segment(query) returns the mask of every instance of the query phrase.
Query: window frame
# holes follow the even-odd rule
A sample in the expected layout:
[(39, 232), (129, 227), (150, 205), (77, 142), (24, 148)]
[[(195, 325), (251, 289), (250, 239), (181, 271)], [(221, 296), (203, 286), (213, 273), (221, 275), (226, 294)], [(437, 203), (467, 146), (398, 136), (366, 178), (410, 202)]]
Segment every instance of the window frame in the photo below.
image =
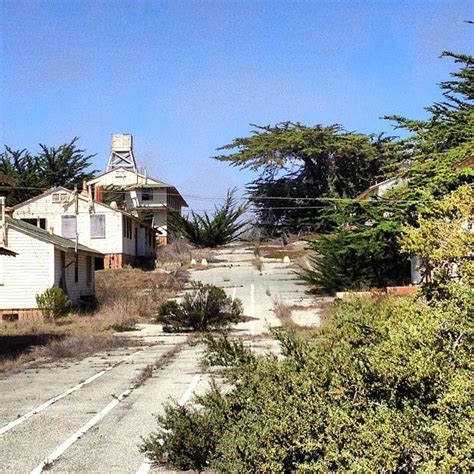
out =
[[(89, 221), (90, 229), (90, 238), (93, 239), (105, 239), (106, 237), (106, 215), (104, 214), (91, 214), (90, 217)], [(101, 235), (93, 235), (93, 225), (92, 223), (93, 219), (97, 219), (98, 217), (102, 222), (102, 227), (101, 227), (103, 231)]]
[(153, 201), (154, 199), (154, 191), (153, 187), (145, 187), (141, 188), (141, 200), (144, 201)]
[[(77, 237), (77, 216), (75, 215), (62, 215), (61, 218), (61, 236), (68, 239), (76, 239)], [(65, 231), (64, 223), (69, 220), (71, 223), (73, 219), (75, 224), (74, 229), (74, 236), (66, 236), (64, 231)]]
[(93, 275), (93, 265), (92, 256), (88, 255), (86, 257), (86, 283), (87, 287), (92, 285)]

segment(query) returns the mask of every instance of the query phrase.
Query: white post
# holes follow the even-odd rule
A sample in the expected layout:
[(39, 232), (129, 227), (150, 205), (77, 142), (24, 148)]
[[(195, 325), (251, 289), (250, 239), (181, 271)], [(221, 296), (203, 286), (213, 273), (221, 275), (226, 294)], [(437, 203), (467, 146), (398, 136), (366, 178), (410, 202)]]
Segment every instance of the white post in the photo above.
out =
[(0, 196), (0, 244), (5, 246), (6, 242), (6, 224), (5, 213), (6, 199), (4, 196)]

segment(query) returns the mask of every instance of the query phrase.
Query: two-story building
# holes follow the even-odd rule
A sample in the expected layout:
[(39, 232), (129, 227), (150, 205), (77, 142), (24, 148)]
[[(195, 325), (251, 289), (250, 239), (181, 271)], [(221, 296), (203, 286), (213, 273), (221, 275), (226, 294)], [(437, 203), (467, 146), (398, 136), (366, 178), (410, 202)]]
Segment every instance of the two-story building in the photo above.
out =
[(155, 232), (151, 225), (140, 220), (134, 215), (102, 202), (94, 201), (90, 196), (58, 186), (13, 207), (13, 217), (38, 227), (56, 235), (69, 239), (95, 250), (103, 254), (103, 262), (97, 259), (96, 268), (120, 268), (125, 265), (135, 265), (142, 259), (154, 259), (156, 252), (156, 245)]
[(188, 206), (185, 200), (175, 187), (164, 182), (150, 177), (147, 173), (138, 167), (135, 158), (133, 148), (133, 138), (131, 134), (112, 134), (111, 151), (107, 165), (106, 172), (87, 182), (88, 189), (96, 201), (100, 201), (105, 192), (112, 189), (121, 194), (121, 202), (125, 210), (136, 215), (146, 215), (157, 233), (157, 241), (160, 245), (167, 244), (170, 237), (168, 229), (169, 216), (175, 213), (181, 213), (181, 209)]
[(157, 239), (159, 244), (167, 244), (169, 235), (167, 224), (170, 214), (174, 212), (181, 213), (181, 208), (189, 206), (185, 200), (175, 187), (163, 182), (140, 173), (134, 170), (120, 167), (106, 172), (87, 182), (90, 191), (94, 199), (100, 199), (105, 190), (115, 188), (123, 192), (123, 199), (125, 208), (128, 212), (137, 213), (147, 211), (151, 213), (152, 217), (151, 224), (157, 233)]

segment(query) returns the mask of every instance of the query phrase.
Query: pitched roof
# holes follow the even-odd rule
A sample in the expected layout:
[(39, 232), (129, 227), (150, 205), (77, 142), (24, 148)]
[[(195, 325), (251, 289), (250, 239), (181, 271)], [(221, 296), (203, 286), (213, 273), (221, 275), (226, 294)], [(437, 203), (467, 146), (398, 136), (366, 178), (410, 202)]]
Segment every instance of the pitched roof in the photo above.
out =
[(87, 184), (93, 184), (97, 179), (102, 177), (110, 173), (113, 173), (119, 170), (134, 174), (143, 179), (151, 181), (150, 185), (153, 185), (161, 187), (172, 187), (172, 186), (162, 181), (153, 178), (147, 175), (142, 174), (130, 169), (123, 167), (118, 167), (111, 170), (102, 173), (96, 176), (87, 182)]
[(189, 207), (186, 201), (183, 197), (179, 192), (176, 187), (162, 181), (155, 179), (151, 177), (123, 167), (119, 167), (112, 170), (106, 171), (98, 175), (92, 179), (87, 182), (87, 184), (94, 184), (100, 178), (110, 173), (117, 172), (115, 171), (120, 170), (134, 174), (147, 182), (145, 183), (137, 183), (128, 185), (124, 185), (123, 188), (128, 190), (133, 189), (146, 187), (150, 187), (167, 188), (171, 190), (173, 194), (180, 198), (183, 207)]
[[(10, 226), (29, 235), (49, 243), (66, 251), (76, 251), (76, 243), (72, 240), (59, 236), (55, 234), (51, 234), (47, 231), (25, 222), (18, 219), (14, 219), (7, 216), (6, 219), (6, 223)], [(102, 255), (101, 253), (95, 250), (81, 244), (77, 244), (77, 250), (98, 255)]]
[[(42, 193), (18, 204), (12, 207), (13, 211), (19, 209), (37, 200), (47, 196), (55, 192), (65, 192), (71, 195), (75, 192), (62, 186), (57, 187), (48, 189)], [(139, 222), (146, 225), (147, 223), (143, 221), (136, 216), (128, 212), (121, 209), (115, 208), (105, 203), (98, 201), (93, 201), (94, 206), (96, 205), (104, 207), (115, 212), (118, 212)], [(84, 201), (88, 201), (89, 199), (78, 192), (78, 198)]]
[(400, 178), (394, 177), (385, 180), (377, 183), (368, 188), (361, 193), (356, 197), (356, 199), (361, 200), (363, 200), (367, 198), (372, 194), (376, 192), (377, 192), (378, 188), (384, 185), (388, 184), (392, 182), (395, 184), (399, 179)]

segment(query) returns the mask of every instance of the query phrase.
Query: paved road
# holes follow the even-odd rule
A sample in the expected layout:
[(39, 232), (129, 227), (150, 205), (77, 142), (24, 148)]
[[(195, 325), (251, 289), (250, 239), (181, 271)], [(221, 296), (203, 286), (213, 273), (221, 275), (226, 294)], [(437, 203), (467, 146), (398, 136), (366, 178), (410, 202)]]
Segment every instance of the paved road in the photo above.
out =
[[(187, 402), (193, 394), (206, 391), (211, 375), (204, 373), (200, 363), (203, 346), (187, 344), (185, 335), (165, 335), (158, 326), (148, 325), (139, 333), (151, 346), (117, 350), (81, 360), (33, 369), (0, 380), (0, 472), (17, 473), (41, 472), (45, 470), (76, 473), (130, 473), (160, 471), (155, 467), (151, 467), (139, 452), (138, 447), (141, 438), (155, 429), (156, 423), (152, 415), (162, 412), (164, 402), (171, 399)], [(280, 325), (272, 311), (274, 301), (279, 299), (289, 304), (309, 305), (312, 301), (304, 292), (304, 288), (296, 279), (290, 266), (274, 261), (265, 262), (261, 273), (252, 265), (253, 253), (236, 248), (218, 254), (219, 262), (206, 269), (193, 272), (192, 278), (224, 287), (230, 296), (241, 298), (246, 314), (256, 319), (238, 325), (235, 329), (239, 334), (259, 335), (268, 331), (268, 327)], [(139, 387), (133, 385), (146, 366), (155, 364), (165, 358), (167, 362)], [(267, 347), (262, 340), (261, 347)], [(315, 324), (318, 316), (313, 316)]]

